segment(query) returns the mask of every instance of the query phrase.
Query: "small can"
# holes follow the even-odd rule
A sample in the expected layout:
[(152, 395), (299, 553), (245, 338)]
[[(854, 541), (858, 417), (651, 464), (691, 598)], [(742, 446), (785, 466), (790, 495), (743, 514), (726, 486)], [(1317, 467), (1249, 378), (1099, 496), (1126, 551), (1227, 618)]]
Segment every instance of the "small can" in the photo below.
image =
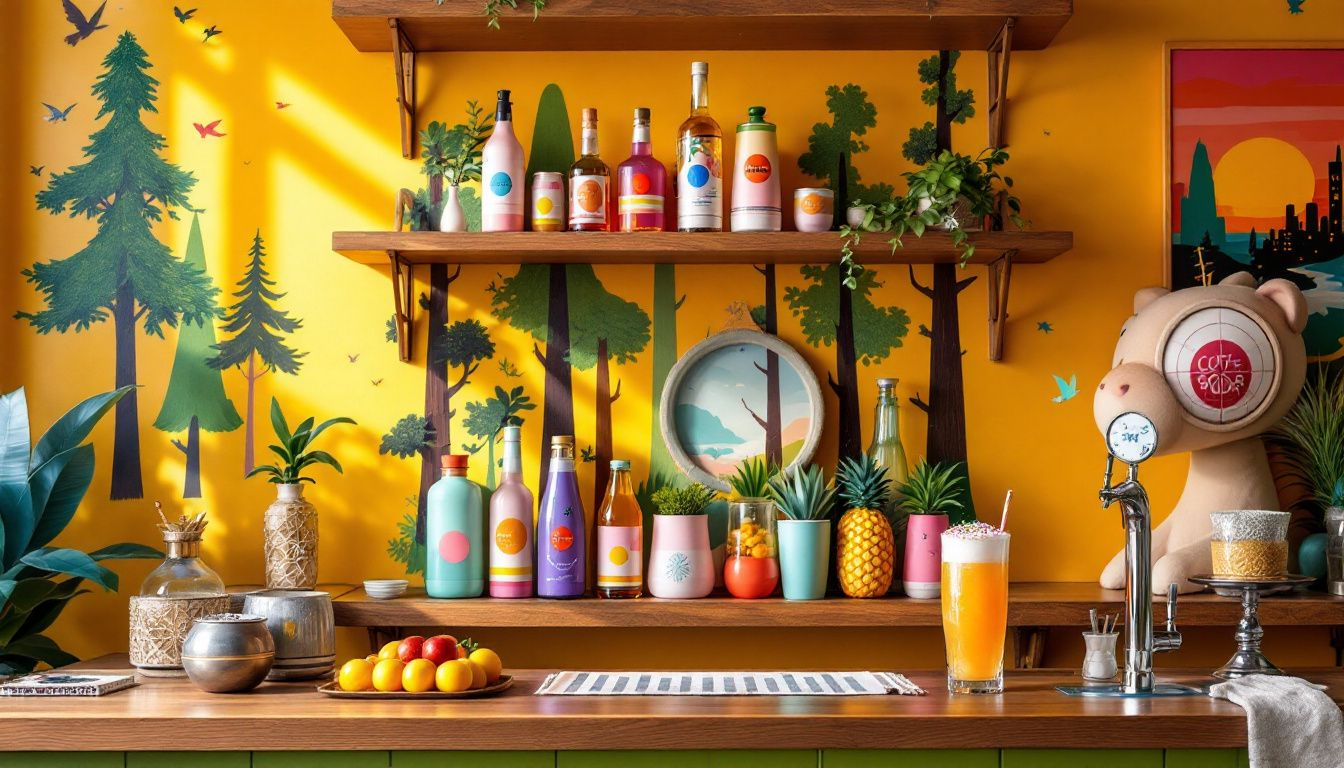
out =
[(801, 232), (824, 232), (832, 227), (834, 193), (828, 188), (798, 188), (794, 194), (794, 221), (796, 229)]
[(531, 218), (533, 231), (544, 232), (565, 231), (565, 189), (564, 174), (557, 172), (537, 172), (532, 176)]

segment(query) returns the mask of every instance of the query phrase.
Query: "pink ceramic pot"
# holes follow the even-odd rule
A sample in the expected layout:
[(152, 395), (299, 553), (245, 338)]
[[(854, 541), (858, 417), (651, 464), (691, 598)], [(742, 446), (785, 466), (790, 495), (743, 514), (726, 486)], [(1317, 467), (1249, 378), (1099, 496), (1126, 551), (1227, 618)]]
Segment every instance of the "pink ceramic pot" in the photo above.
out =
[(946, 514), (909, 514), (904, 554), (903, 579), (904, 590), (909, 597), (923, 599), (939, 599), (941, 591), (941, 533), (949, 527), (948, 518)]
[(654, 514), (653, 519), (653, 532), (647, 582), (650, 593), (658, 598), (701, 598), (707, 596), (715, 587), (716, 569), (709, 545), (708, 515), (666, 515)]

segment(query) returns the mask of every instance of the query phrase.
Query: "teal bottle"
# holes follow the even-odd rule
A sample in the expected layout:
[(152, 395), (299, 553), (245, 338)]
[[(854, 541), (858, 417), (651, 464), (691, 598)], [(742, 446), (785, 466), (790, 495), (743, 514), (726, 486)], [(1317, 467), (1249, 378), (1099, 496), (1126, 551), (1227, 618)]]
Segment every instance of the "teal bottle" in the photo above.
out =
[(459, 454), (442, 456), (443, 477), (428, 490), (426, 505), (426, 558), (425, 582), (427, 594), (434, 598), (468, 598), (482, 596), (485, 585), (485, 571), (487, 556), (483, 540), (483, 495), (481, 487), (466, 477), (468, 456)]

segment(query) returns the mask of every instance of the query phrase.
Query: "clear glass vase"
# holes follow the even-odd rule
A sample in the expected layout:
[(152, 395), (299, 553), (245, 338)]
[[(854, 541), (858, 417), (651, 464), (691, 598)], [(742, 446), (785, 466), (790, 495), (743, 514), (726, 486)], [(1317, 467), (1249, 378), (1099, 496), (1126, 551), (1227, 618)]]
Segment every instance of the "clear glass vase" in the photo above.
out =
[(191, 598), (214, 597), (225, 594), (225, 587), (220, 576), (200, 559), (201, 536), (200, 532), (180, 531), (165, 531), (163, 535), (167, 553), (165, 560), (148, 575), (142, 584), (140, 592), (141, 596), (153, 596), (171, 598)]
[(767, 499), (748, 498), (728, 502), (728, 529), (724, 577), (725, 585), (733, 596), (740, 598), (763, 598), (772, 594), (779, 583), (778, 550), (776, 532), (776, 511), (773, 502)]
[(1324, 518), (1327, 537), (1326, 557), (1327, 565), (1327, 588), (1330, 593), (1337, 595), (1344, 595), (1344, 507), (1330, 507), (1326, 510)]

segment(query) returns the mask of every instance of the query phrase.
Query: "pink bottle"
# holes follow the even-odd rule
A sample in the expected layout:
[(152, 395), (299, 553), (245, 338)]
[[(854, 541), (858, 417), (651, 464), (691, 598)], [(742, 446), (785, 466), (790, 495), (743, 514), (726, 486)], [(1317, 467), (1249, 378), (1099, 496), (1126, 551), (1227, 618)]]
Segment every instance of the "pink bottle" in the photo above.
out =
[(939, 599), (941, 592), (941, 535), (949, 526), (948, 516), (944, 514), (909, 514), (908, 519), (903, 571), (903, 586), (907, 596), (920, 599)]
[(619, 230), (623, 232), (646, 231), (663, 231), (665, 227), (665, 208), (664, 190), (666, 186), (666, 171), (662, 163), (652, 156), (650, 140), (650, 109), (642, 107), (635, 109), (631, 156), (620, 164), (618, 171), (619, 194), (618, 198)]
[(525, 193), (523, 181), (524, 157), (522, 147), (513, 130), (509, 90), (498, 90), (494, 130), (482, 149), (482, 230), (488, 232), (522, 231)]
[(516, 426), (505, 426), (503, 436), (504, 448), (502, 465), (503, 479), (491, 496), (489, 514), (489, 595), (498, 598), (524, 598), (533, 596), (533, 494), (523, 483), (521, 471), (521, 429)]

